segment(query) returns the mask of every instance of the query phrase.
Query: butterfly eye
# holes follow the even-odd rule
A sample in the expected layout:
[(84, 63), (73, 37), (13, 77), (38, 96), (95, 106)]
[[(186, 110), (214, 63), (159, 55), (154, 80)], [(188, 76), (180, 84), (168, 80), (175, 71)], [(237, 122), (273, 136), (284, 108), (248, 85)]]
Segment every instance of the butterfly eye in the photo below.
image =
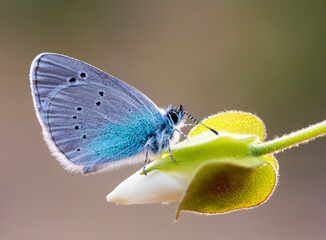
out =
[(169, 114), (170, 119), (172, 120), (174, 124), (177, 124), (179, 121), (179, 117), (177, 113), (173, 111), (170, 111)]

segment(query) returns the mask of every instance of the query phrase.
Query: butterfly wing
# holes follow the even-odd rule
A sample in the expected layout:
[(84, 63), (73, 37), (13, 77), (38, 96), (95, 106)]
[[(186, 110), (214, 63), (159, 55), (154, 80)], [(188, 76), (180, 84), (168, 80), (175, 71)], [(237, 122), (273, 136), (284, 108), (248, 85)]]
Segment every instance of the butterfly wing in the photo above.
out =
[(30, 77), (34, 105), (45, 136), (46, 141), (53, 153), (66, 168), (73, 171), (82, 171), (86, 173), (102, 170), (115, 165), (121, 165), (121, 163), (129, 163), (132, 157), (142, 152), (145, 145), (149, 139), (164, 122), (162, 115), (156, 105), (143, 94), (136, 89), (106, 73), (92, 66), (78, 60), (58, 54), (45, 53), (36, 57), (32, 63)]

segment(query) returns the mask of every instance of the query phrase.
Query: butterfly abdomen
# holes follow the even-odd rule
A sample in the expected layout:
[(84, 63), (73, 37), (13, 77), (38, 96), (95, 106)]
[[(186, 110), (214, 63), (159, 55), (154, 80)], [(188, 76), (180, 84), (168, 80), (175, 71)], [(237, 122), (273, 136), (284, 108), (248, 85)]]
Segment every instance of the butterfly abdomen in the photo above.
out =
[(127, 121), (122, 121), (116, 124), (108, 124), (102, 129), (97, 130), (96, 133), (97, 137), (86, 145), (86, 151), (93, 155), (92, 161), (94, 162), (117, 161), (129, 157), (142, 151), (144, 147), (148, 141), (155, 133), (156, 129), (154, 125), (139, 120), (131, 123)]

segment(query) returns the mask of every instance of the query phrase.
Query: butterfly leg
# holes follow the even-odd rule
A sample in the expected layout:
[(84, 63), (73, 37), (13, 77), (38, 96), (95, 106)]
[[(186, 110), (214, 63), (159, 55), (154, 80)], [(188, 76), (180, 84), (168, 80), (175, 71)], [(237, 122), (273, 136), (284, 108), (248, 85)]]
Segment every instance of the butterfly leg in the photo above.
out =
[(146, 170), (145, 171), (146, 167), (146, 166), (148, 162), (148, 157), (149, 147), (149, 143), (146, 147), (146, 155), (143, 169), (143, 173), (146, 175), (147, 175)]
[(170, 146), (170, 140), (168, 135), (166, 138), (166, 139), (168, 147), (171, 160), (172, 160), (175, 162), (177, 161), (173, 158)]
[(175, 130), (185, 137), (188, 141), (189, 140), (187, 136), (188, 135), (186, 135), (180, 130), (176, 128), (173, 129)]

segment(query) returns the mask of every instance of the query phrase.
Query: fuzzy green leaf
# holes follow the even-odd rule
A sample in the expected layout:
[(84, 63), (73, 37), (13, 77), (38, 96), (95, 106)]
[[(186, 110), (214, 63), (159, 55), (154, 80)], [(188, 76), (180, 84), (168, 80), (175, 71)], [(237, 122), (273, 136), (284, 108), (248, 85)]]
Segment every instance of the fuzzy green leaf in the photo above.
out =
[[(265, 127), (262, 121), (256, 116), (252, 114), (248, 113), (233, 111), (218, 114), (211, 116), (208, 118), (203, 120), (203, 123), (212, 128), (218, 131), (239, 134), (244, 134), (255, 135), (259, 137), (260, 141), (264, 140), (265, 136)], [(205, 132), (210, 130), (201, 125), (194, 127), (189, 134), (190, 138), (200, 133)]]
[(255, 157), (244, 158), (240, 161), (236, 161), (232, 159), (222, 159), (210, 161), (203, 165), (196, 174), (191, 182), (183, 199), (178, 208), (178, 214), (180, 210), (188, 210), (203, 213), (212, 213), (210, 214), (222, 213), (251, 206), (253, 199), (256, 199), (255, 189), (251, 186), (250, 191), (247, 190), (248, 183), (250, 186), (250, 178), (256, 168), (263, 165), (264, 161), (262, 159)]
[[(176, 218), (178, 217), (181, 210), (210, 214), (218, 214), (257, 206), (267, 200), (275, 188), (277, 181), (277, 171), (278, 165), (276, 159), (271, 155), (267, 155), (257, 158), (251, 157), (249, 151), (246, 156), (238, 156), (234, 152), (234, 157), (225, 162), (225, 159), (217, 159), (205, 162), (193, 176), (183, 199), (178, 207)], [(256, 144), (262, 141), (265, 136), (265, 128), (263, 122), (257, 117), (251, 114), (240, 112), (228, 112), (209, 117), (202, 122), (217, 131), (241, 134), (255, 134), (259, 140), (253, 142)], [(196, 126), (190, 133), (190, 137), (194, 138), (199, 134), (210, 130), (202, 126)], [(215, 148), (215, 151), (223, 151), (223, 148)], [(252, 161), (261, 164), (251, 165)]]
[(248, 156), (249, 148), (249, 144), (257, 140), (255, 136), (227, 134), (221, 134), (218, 136), (210, 132), (205, 132), (191, 138), (191, 141), (186, 140), (179, 144), (174, 148), (172, 153), (174, 158), (178, 161), (175, 162), (171, 161), (169, 154), (165, 154), (162, 160), (160, 160), (155, 164), (148, 168), (146, 171), (148, 173), (154, 170), (162, 170), (166, 172), (181, 172), (184, 174), (194, 174), (201, 165), (206, 162), (213, 159), (217, 159), (234, 158), (235, 161), (239, 158)]
[(178, 207), (176, 218), (178, 218), (180, 210), (191, 211), (209, 214), (219, 214), (242, 209), (255, 207), (267, 200), (274, 188), (276, 181), (276, 175), (273, 167), (265, 162), (262, 158), (248, 157), (240, 160), (230, 159), (221, 159), (208, 162), (200, 168), (189, 185), (187, 190), (183, 199)]

